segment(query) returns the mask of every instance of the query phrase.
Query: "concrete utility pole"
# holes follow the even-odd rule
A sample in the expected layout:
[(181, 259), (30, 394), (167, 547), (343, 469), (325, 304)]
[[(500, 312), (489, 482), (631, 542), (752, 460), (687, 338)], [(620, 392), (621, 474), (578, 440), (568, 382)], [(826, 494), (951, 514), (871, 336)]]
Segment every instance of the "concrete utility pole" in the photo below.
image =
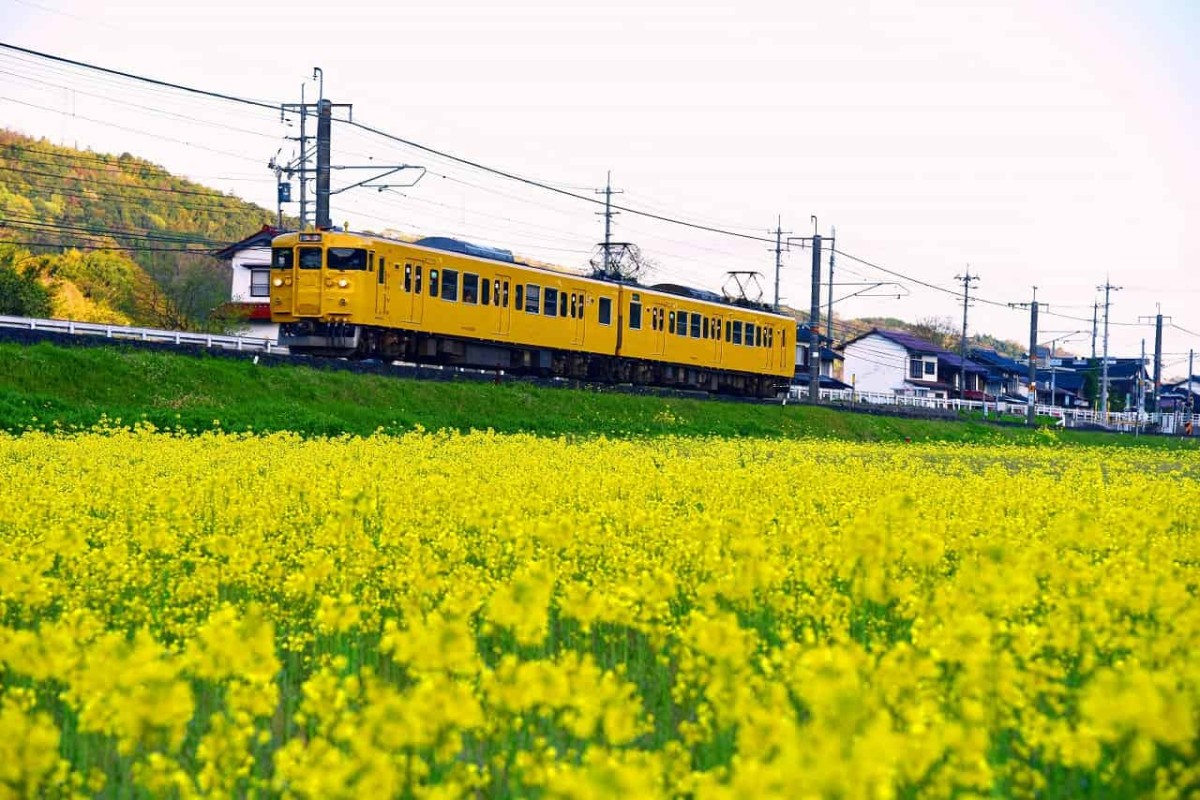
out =
[(1097, 322), (1097, 318), (1099, 303), (1094, 301), (1093, 306), (1093, 312), (1091, 346), (1091, 357), (1094, 361), (1096, 357)]
[(1097, 288), (1105, 291), (1104, 310), (1103, 354), (1102, 361), (1102, 374), (1100, 402), (1100, 410), (1104, 415), (1105, 424), (1107, 423), (1108, 405), (1108, 356), (1110, 295), (1111, 291), (1120, 291), (1124, 287), (1114, 286), (1106, 278), (1106, 284)]
[(780, 285), (782, 261), (783, 241), (782, 237), (787, 234), (791, 234), (791, 231), (782, 231), (781, 226), (781, 214), (777, 219), (777, 227), (774, 233), (776, 237), (776, 242), (774, 250), (775, 256), (774, 309), (776, 313), (780, 313)]
[(611, 186), (611, 169), (607, 174), (606, 186), (604, 190), (596, 190), (595, 194), (605, 194), (605, 211), (596, 213), (604, 215), (605, 221), (605, 236), (603, 246), (603, 271), (606, 278), (611, 277), (612, 269), (611, 248), (612, 250), (611, 231), (612, 218), (619, 213), (612, 211), (611, 204), (612, 194), (623, 194), (623, 190), (613, 190)]
[(835, 256), (836, 250), (836, 227), (831, 225), (831, 241), (829, 249), (829, 279), (826, 312), (826, 333), (831, 343), (831, 348), (834, 339), (833, 320), (832, 314), (834, 279)]
[[(1162, 344), (1162, 329), (1164, 317), (1159, 306), (1158, 311), (1154, 317), (1145, 316), (1139, 317), (1139, 322), (1155, 320), (1155, 333), (1154, 368), (1153, 377), (1154, 381), (1153, 406), (1153, 411), (1159, 411), (1159, 399), (1161, 392)], [(1171, 321), (1172, 317), (1167, 316), (1167, 321)]]
[(1194, 351), (1189, 349), (1187, 386), (1188, 396), (1188, 410), (1189, 418), (1193, 411), (1193, 359)]
[[(814, 233), (812, 240), (813, 249), (812, 270), (812, 291), (809, 324), (810, 328), (809, 335), (809, 399), (811, 403), (819, 403), (820, 346), (819, 341), (821, 272), (821, 256), (822, 238), (819, 233)], [(814, 227), (817, 219), (813, 217)]]
[(322, 98), (318, 104), (317, 147), (316, 152), (316, 228), (326, 230), (332, 227), (330, 216), (330, 170), (332, 103)]
[(1036, 301), (1037, 286), (1033, 286), (1033, 298), (1030, 303), (1010, 303), (1009, 307), (1030, 308), (1030, 337), (1028, 367), (1028, 374), (1029, 390), (1027, 406), (1027, 424), (1031, 426), (1035, 425), (1036, 419), (1036, 359), (1038, 328), (1038, 312), (1040, 304)]
[(970, 274), (968, 265), (965, 275), (956, 275), (955, 278), (963, 283), (963, 316), (962, 333), (960, 343), (960, 383), (959, 387), (960, 399), (965, 399), (967, 369), (966, 364), (966, 348), (968, 324), (968, 311), (970, 303), (969, 292), (971, 283), (979, 280), (979, 278)]

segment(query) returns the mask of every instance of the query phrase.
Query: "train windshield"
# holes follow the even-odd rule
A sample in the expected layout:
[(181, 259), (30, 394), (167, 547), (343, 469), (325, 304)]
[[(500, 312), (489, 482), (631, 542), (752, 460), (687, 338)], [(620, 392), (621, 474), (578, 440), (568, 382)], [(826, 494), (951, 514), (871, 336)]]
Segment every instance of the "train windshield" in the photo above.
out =
[(367, 250), (360, 248), (342, 248), (330, 247), (327, 251), (327, 268), (339, 270), (365, 270), (367, 266)]
[(292, 269), (294, 260), (294, 251), (290, 248), (273, 248), (272, 253), (272, 268), (277, 269)]
[(323, 251), (319, 248), (313, 247), (302, 247), (299, 251), (299, 265), (301, 269), (320, 269), (322, 265), (322, 255)]

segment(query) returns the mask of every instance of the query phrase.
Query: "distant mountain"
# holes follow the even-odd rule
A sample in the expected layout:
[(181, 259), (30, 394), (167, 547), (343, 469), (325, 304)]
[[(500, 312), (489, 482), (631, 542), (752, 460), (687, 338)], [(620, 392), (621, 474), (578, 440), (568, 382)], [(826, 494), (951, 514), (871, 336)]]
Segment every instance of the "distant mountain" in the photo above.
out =
[(191, 329), (220, 329), (231, 324), (213, 312), (229, 300), (229, 277), (224, 264), (208, 254), (276, 220), (273, 211), (171, 175), (162, 167), (127, 153), (115, 156), (68, 148), (0, 129), (0, 272), (0, 314), (19, 300), (3, 287), (40, 285), (48, 296), (50, 313), (57, 317)]

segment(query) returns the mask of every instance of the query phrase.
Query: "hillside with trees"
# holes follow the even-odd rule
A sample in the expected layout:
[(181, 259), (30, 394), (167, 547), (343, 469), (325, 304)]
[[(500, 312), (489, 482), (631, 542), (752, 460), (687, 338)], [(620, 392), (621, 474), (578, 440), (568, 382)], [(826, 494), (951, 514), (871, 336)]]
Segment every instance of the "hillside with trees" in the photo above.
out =
[(76, 150), (0, 129), (0, 313), (64, 318), (193, 330), (223, 330), (236, 322), (223, 316), (222, 307), (230, 298), (227, 266), (210, 252), (242, 238), (276, 220), (273, 211), (174, 176), (162, 167), (126, 153), (118, 156)]

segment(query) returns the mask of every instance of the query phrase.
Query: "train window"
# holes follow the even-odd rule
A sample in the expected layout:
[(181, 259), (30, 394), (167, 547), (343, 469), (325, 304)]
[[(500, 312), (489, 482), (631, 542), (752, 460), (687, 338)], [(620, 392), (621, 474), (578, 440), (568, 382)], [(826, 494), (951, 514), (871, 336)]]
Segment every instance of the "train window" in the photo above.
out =
[(411, 263), (406, 263), (404, 276), (403, 287), (404, 292), (411, 292), (412, 286), (412, 267)]
[(702, 327), (702, 338), (708, 339), (710, 335), (710, 322), (708, 318), (703, 318)]
[(415, 293), (419, 295), (422, 291), (422, 280), (423, 268), (421, 265), (417, 265), (415, 269)]
[(481, 298), (482, 304), (486, 306), (490, 304), (491, 298), (491, 291), (492, 291), (490, 279), (484, 278), (482, 282), (482, 291), (480, 296)]
[(438, 270), (432, 268), (429, 273), (430, 281), (430, 295), (433, 297), (439, 297), (439, 279)]
[(468, 273), (464, 273), (462, 283), (462, 299), (463, 303), (478, 304), (478, 293), (479, 275)]
[(599, 299), (598, 316), (599, 325), (611, 325), (612, 307), (612, 302), (611, 298), (604, 297)]
[(746, 346), (753, 346), (754, 342), (754, 331), (755, 327), (753, 323), (745, 323), (744, 330), (744, 342)]
[(635, 294), (630, 302), (629, 313), (629, 328), (632, 330), (641, 330), (641, 317), (642, 307), (638, 295)]
[(543, 304), (543, 313), (549, 317), (553, 317), (557, 315), (558, 299), (558, 289), (551, 287), (546, 287), (544, 291)]
[(534, 284), (526, 284), (525, 311), (532, 314), (538, 314), (539, 310), (541, 295), (541, 287)]
[[(503, 283), (502, 306), (506, 308), (509, 306), (509, 281), (505, 280)], [(499, 282), (497, 282), (497, 286), (499, 286)]]
[(327, 251), (327, 268), (341, 270), (366, 270), (368, 266), (367, 250), (363, 248), (342, 248), (330, 247)]
[(378, 283), (382, 285), (386, 283), (386, 268), (384, 259), (380, 258), (378, 261)]
[(453, 302), (458, 300), (458, 282), (459, 274), (457, 270), (444, 269), (442, 272), (441, 289), (441, 295), (442, 299)]
[(685, 337), (688, 335), (688, 324), (689, 316), (688, 312), (678, 312), (676, 323), (676, 333), (678, 336)]
[(676, 313), (672, 311), (669, 313), (668, 322), (668, 332), (673, 334), (675, 332), (676, 324)]
[[(514, 306), (518, 311), (523, 310), (524, 286), (518, 283), (515, 287), (515, 301)], [(506, 288), (507, 290), (507, 283)]]
[(763, 338), (763, 330), (760, 325), (756, 330), (756, 346), (762, 347), (764, 343)]
[(698, 314), (692, 314), (691, 319), (690, 336), (693, 338), (700, 338), (701, 332), (701, 316)]
[(322, 257), (323, 251), (319, 248), (306, 247), (299, 250), (299, 267), (302, 269), (320, 269), (322, 265)]
[(272, 268), (277, 269), (292, 269), (294, 262), (294, 251), (290, 248), (274, 248), (272, 251)]
[(743, 325), (741, 321), (733, 321), (733, 336), (732, 343), (736, 345), (742, 344), (742, 329)]
[(725, 334), (724, 338), (726, 342), (732, 342), (732, 324), (729, 320), (725, 320)]
[(566, 317), (568, 312), (568, 292), (559, 292), (559, 317)]

